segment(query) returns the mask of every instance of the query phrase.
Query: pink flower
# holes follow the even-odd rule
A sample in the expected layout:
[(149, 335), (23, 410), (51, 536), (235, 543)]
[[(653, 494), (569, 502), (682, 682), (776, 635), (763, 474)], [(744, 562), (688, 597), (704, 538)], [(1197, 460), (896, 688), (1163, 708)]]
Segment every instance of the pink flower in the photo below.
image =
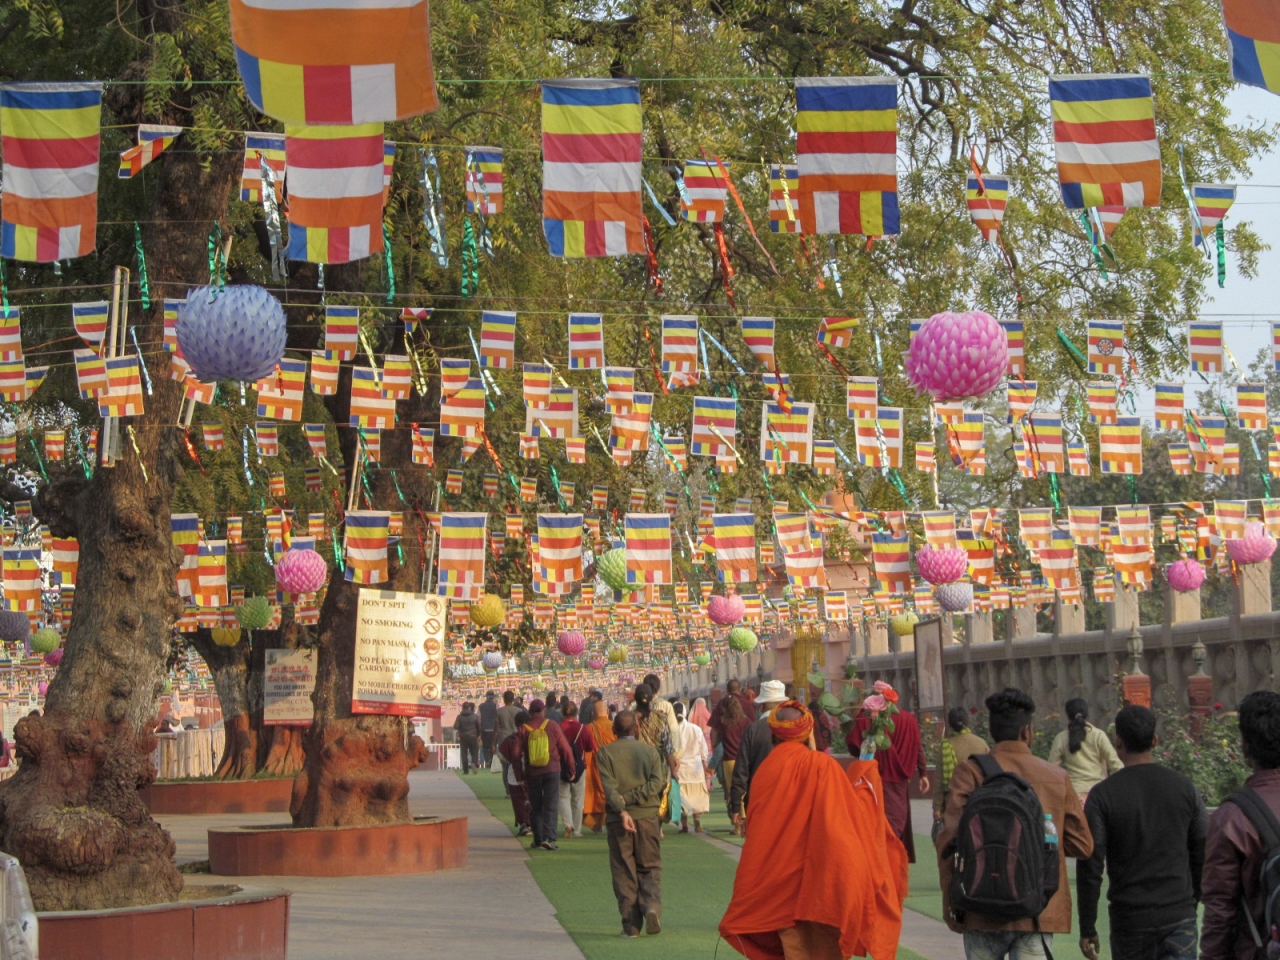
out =
[(863, 703), (863, 708), (869, 711), (873, 717), (878, 715), (887, 709), (888, 704), (885, 698), (881, 695), (877, 693), (867, 697)]
[(892, 689), (891, 685), (884, 681), (877, 680), (873, 685), (873, 688), (876, 693), (884, 693), (884, 691)]

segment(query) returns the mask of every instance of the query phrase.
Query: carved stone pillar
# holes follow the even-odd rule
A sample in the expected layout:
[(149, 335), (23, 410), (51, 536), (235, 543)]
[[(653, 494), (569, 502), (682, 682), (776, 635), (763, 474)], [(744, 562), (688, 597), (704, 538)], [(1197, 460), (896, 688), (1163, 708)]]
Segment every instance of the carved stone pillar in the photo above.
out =
[(965, 628), (966, 642), (971, 644), (988, 643), (994, 640), (992, 616), (991, 612), (974, 612), (965, 614)]
[(1177, 591), (1165, 583), (1165, 624), (1172, 625), (1182, 623), (1199, 621), (1201, 617), (1201, 593), (1200, 589), (1184, 592)]
[(1011, 608), (1006, 618), (1007, 632), (1007, 638), (1012, 641), (1034, 638), (1037, 632), (1035, 607), (1030, 606)]
[(1085, 632), (1085, 617), (1083, 605), (1074, 603), (1065, 603), (1059, 598), (1055, 598), (1054, 607), (1054, 636), (1058, 637)]
[(1272, 602), (1270, 582), (1271, 560), (1258, 563), (1239, 565), (1239, 579), (1237, 584), (1233, 586), (1233, 599), (1237, 615), (1244, 616), (1271, 612)]

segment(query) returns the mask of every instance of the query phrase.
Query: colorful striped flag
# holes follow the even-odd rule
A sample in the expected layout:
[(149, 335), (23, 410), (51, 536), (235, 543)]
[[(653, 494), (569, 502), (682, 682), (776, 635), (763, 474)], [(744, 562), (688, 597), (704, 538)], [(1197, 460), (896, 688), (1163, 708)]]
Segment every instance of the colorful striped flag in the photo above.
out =
[(384, 363), (382, 371), (382, 387), (386, 398), (394, 400), (410, 399), (413, 384), (412, 377), (412, 362), (407, 355), (386, 354), (384, 358)]
[(225, 449), (224, 430), (222, 423), (204, 423), (202, 426), (202, 435), (204, 444), (207, 450), (214, 451), (219, 451)]
[(21, 338), (20, 311), (18, 307), (11, 306), (0, 311), (0, 361), (21, 361), (23, 357)]
[(762, 461), (786, 464), (811, 464), (812, 456), (814, 404), (794, 402), (787, 413), (776, 403), (765, 401), (762, 406), (760, 457)]
[(1040, 508), (1023, 508), (1018, 510), (1019, 524), (1019, 537), (1027, 547), (1034, 550), (1050, 542), (1053, 528), (1053, 510), (1049, 508)]
[(921, 516), (925, 538), (930, 547), (937, 549), (951, 548), (956, 546), (956, 530), (955, 513), (951, 510), (938, 510), (936, 511), (922, 511)]
[(999, 325), (1004, 329), (1006, 336), (1008, 363), (1006, 374), (1011, 377), (1021, 377), (1026, 375), (1025, 344), (1025, 330), (1024, 321), (1006, 320), (999, 320)]
[(672, 582), (671, 558), (672, 546), (671, 518), (666, 514), (633, 513), (627, 512), (624, 521), (626, 576), (628, 585), (665, 584)]
[(3, 195), (0, 199), (0, 258), (46, 263), (88, 255), (95, 249), (100, 148), (101, 82), (76, 83), (0, 83), (0, 134), (3, 138)]
[(897, 80), (883, 77), (821, 78), (796, 78), (797, 112), (797, 197), (802, 234), (864, 234), (870, 237), (900, 233), (896, 167), (897, 137)]
[(326, 429), (324, 423), (308, 423), (303, 425), (303, 431), (313, 457), (319, 458), (327, 455)]
[(583, 514), (552, 514), (538, 513), (537, 518), (541, 577), (546, 583), (563, 585), (565, 589), (558, 592), (566, 592), (582, 578)]
[(775, 344), (775, 319), (771, 317), (743, 317), (740, 322), (740, 326), (743, 339), (753, 356), (769, 372), (776, 371)]
[(1087, 477), (1091, 475), (1091, 465), (1088, 444), (1084, 441), (1068, 441), (1067, 448), (1068, 467), (1070, 475), (1074, 476)]
[(728, 188), (727, 180), (718, 163), (704, 160), (685, 160), (683, 170), (683, 181), (685, 189), (681, 190), (681, 216), (685, 221), (714, 223), (724, 221), (726, 212)]
[(325, 329), (324, 350), (333, 355), (337, 361), (349, 361), (355, 357), (359, 345), (360, 315), (359, 306), (326, 305), (325, 310)]
[(847, 347), (851, 341), (851, 329), (859, 324), (857, 318), (831, 317), (824, 317), (820, 319), (815, 338), (815, 342), (834, 349)]
[(662, 334), (661, 347), (661, 372), (669, 377), (668, 385), (671, 389), (698, 384), (698, 370), (697, 351), (699, 334), (697, 316), (684, 316), (664, 315), (661, 319)]
[(756, 543), (754, 514), (713, 514), (713, 543), (718, 574), (723, 582), (738, 583), (752, 583), (756, 577)]
[(144, 401), (138, 355), (106, 359), (105, 363), (109, 390), (98, 396), (99, 415), (105, 417), (141, 416), (144, 412)]
[(1160, 156), (1150, 79), (1141, 75), (1097, 74), (1050, 77), (1049, 90), (1054, 123), (1055, 145), (1062, 196), (1067, 209), (1077, 210), (1089, 207), (1117, 206), (1126, 208), (1159, 206), (1161, 187)]
[(877, 407), (875, 418), (856, 418), (855, 423), (856, 449), (860, 465), (896, 469), (901, 468), (903, 441), (901, 408)]
[(468, 378), (462, 388), (447, 398), (442, 398), (440, 409), (439, 436), (479, 437), (484, 428), (485, 410), (485, 392), (483, 382), (477, 378)]
[[(914, 446), (914, 462), (916, 470), (926, 473), (931, 474), (936, 472), (936, 450), (934, 441), (917, 441)], [(816, 470), (818, 452), (817, 445), (820, 441), (815, 441), (815, 468)]]
[(981, 411), (964, 411), (960, 423), (948, 426), (948, 435), (955, 440), (955, 450), (952, 458), (955, 465), (971, 475), (985, 475), (985, 417)]
[(797, 194), (798, 190), (798, 169), (795, 165), (771, 164), (769, 168), (769, 202), (770, 230), (775, 233), (799, 233), (800, 229)]
[(105, 301), (72, 304), (73, 325), (77, 334), (91, 347), (99, 349), (106, 332), (109, 320), (109, 304)]
[(396, 147), (395, 143), (391, 141), (383, 141), (383, 160), (382, 199), (383, 207), (387, 207), (390, 197), (390, 192), (393, 176)]
[(1224, 444), (1223, 468), (1222, 472), (1224, 476), (1239, 476), (1241, 467), (1240, 446), (1238, 443), (1228, 442)]
[(1222, 373), (1224, 361), (1222, 321), (1189, 321), (1188, 328), (1189, 354), (1192, 371), (1202, 373)]
[(971, 175), (967, 180), (966, 191), (966, 199), (971, 218), (985, 240), (990, 243), (998, 243), (1009, 192), (1009, 179), (984, 175), (980, 178)]
[(808, 514), (788, 513), (777, 513), (774, 519), (779, 544), (782, 550), (784, 565), (790, 584), (794, 587), (825, 588), (827, 582), (820, 539), (816, 540), (811, 534)]
[(1075, 541), (1070, 534), (1059, 530), (1053, 530), (1050, 545), (1041, 548), (1038, 552), (1038, 557), (1047, 585), (1055, 589), (1066, 591), (1078, 587), (1079, 581)]
[(1111, 382), (1089, 382), (1087, 386), (1089, 417), (1091, 422), (1100, 424), (1107, 423), (1114, 423), (1118, 415), (1117, 402), (1117, 389), (1115, 384)]
[(574, 464), (586, 464), (586, 439), (583, 437), (565, 437), (565, 453), (567, 462)]
[(1250, 430), (1266, 430), (1268, 425), (1268, 418), (1266, 384), (1260, 383), (1238, 383), (1237, 388), (1237, 411), (1239, 428)]
[[(177, 341), (177, 327), (179, 310), (186, 304), (185, 298), (164, 298), (162, 310), (163, 330), (162, 341), (165, 350), (174, 355), (181, 356), (181, 350)], [(105, 333), (106, 327), (107, 309), (104, 301), (102, 313), (102, 326)]]
[(1152, 540), (1152, 526), (1149, 506), (1143, 505), (1126, 506), (1118, 504), (1115, 508), (1116, 514), (1116, 528), (1121, 542), (1128, 544), (1150, 544)]
[[(359, 454), (368, 464), (380, 464), (381, 444), (381, 430), (374, 428), (358, 427)], [(283, 474), (280, 481), (283, 487)]]
[[(356, 366), (352, 368), (348, 426), (378, 429), (394, 429), (396, 421), (396, 403), (394, 399), (387, 397), (383, 389), (381, 371), (373, 367)], [(483, 405), (480, 412), (483, 417)]]
[(229, 602), (229, 594), (227, 581), (227, 540), (201, 540), (198, 545), (196, 573), (192, 597), (194, 604), (198, 607), (206, 608), (225, 607)]
[(1025, 435), (1030, 446), (1037, 474), (1062, 474), (1066, 472), (1064, 442), (1062, 418), (1060, 414), (1035, 414), (1028, 417)]
[(481, 368), (500, 369), (510, 369), (514, 367), (515, 359), (516, 313), (512, 311), (486, 311), (481, 314), (480, 357)]
[(404, 119), (436, 110), (437, 102), (431, 56), (427, 0), (291, 0), (287, 2), (260, 0), (231, 0), (231, 29), (237, 63), (248, 99), (260, 112), (288, 124), (353, 125)]
[[(386, 511), (348, 510), (345, 514), (344, 543), (345, 570), (344, 577), (348, 582), (363, 585), (386, 582), (389, 578), (387, 553), (389, 537), (390, 513)], [(443, 545), (440, 556), (443, 561)]]
[(260, 421), (255, 424), (254, 432), (257, 451), (261, 457), (274, 457), (279, 455), (278, 442), (278, 426), (272, 421)]
[(611, 415), (626, 414), (630, 413), (633, 405), (635, 389), (635, 368), (606, 367), (604, 371), (606, 386), (606, 406)]
[(1093, 319), (1088, 322), (1087, 334), (1088, 340), (1088, 373), (1094, 375), (1112, 375), (1119, 376), (1123, 373), (1124, 363), (1122, 352), (1124, 348), (1124, 323)]
[(872, 556), (875, 575), (883, 590), (903, 593), (911, 591), (909, 540), (907, 536), (896, 537), (890, 534), (872, 533)]
[(562, 439), (578, 435), (578, 392), (576, 388), (562, 387), (552, 387), (547, 405), (542, 408), (526, 408), (525, 434), (536, 435), (540, 426), (542, 435), (552, 439)]
[(261, 161), (265, 158), (268, 168), (274, 172), (274, 190), (277, 201), (283, 200), (284, 177), (286, 166), (286, 143), (284, 134), (247, 132), (245, 136), (245, 145), (240, 197), (243, 202), (257, 203), (261, 202), (261, 188), (262, 182)]
[(633, 393), (632, 411), (628, 414), (612, 416), (609, 444), (616, 461), (618, 451), (640, 451), (648, 449), (653, 398), (653, 393)]
[(1190, 186), (1201, 228), (1197, 231), (1193, 230), (1193, 244), (1198, 247), (1219, 228), (1236, 198), (1236, 185), (1194, 183)]
[(287, 173), (289, 234), (286, 255), (288, 259), (324, 264), (345, 263), (382, 253), (384, 241), (382, 227), (384, 160), (382, 123), (367, 123), (353, 126), (286, 126)]
[(863, 376), (855, 376), (847, 378), (847, 415), (849, 419), (873, 419), (878, 402), (879, 379), (875, 377)]
[(60, 582), (62, 586), (75, 585), (78, 574), (79, 546), (77, 538), (52, 538), (51, 545), (52, 568), (53, 572), (60, 575)]
[(555, 257), (578, 258), (644, 253), (641, 188), (642, 120), (638, 83), (633, 79), (565, 79), (542, 82), (543, 168), (543, 226), (550, 253)]
[(324, 350), (312, 351), (311, 370), (311, 389), (318, 396), (327, 396), (336, 395), (339, 377), (340, 359), (341, 355), (338, 351)]
[(431, 428), (416, 424), (411, 433), (412, 441), (412, 463), (421, 465), (434, 466), (434, 437), (435, 431)]
[(1082, 507), (1068, 506), (1068, 526), (1070, 534), (1079, 546), (1099, 546), (1101, 533), (1101, 506)]
[(1225, 449), (1226, 417), (1199, 415), (1191, 418), (1186, 427), (1188, 445), (1195, 463), (1195, 471), (1199, 473), (1222, 475)]
[(44, 452), (47, 459), (60, 462), (64, 457), (66, 434), (64, 430), (46, 429), (44, 435)]
[(1268, 0), (1224, 0), (1222, 4), (1229, 48), (1232, 76), (1237, 82), (1266, 89), (1274, 93), (1280, 93), (1280, 24), (1277, 20), (1274, 4)]
[(1113, 424), (1099, 425), (1099, 439), (1101, 471), (1104, 475), (1112, 473), (1135, 474), (1142, 474), (1142, 431), (1141, 420), (1136, 417), (1121, 417)]
[(1015, 423), (1021, 420), (1029, 411), (1036, 401), (1038, 390), (1038, 381), (1031, 381), (1021, 380), (1016, 382), (1010, 381), (1007, 389), (1008, 411), (1008, 423)]
[(1185, 425), (1184, 402), (1184, 383), (1156, 383), (1155, 388), (1155, 422), (1158, 429), (1183, 430)]
[(465, 148), (466, 168), (464, 182), (466, 205), (466, 212), (484, 215), (496, 215), (504, 210), (504, 179), (503, 166), (504, 158), (502, 148), (485, 146), (469, 146)]
[(1113, 567), (1124, 585), (1141, 587), (1150, 581), (1152, 576), (1152, 551), (1149, 545), (1142, 544), (1138, 545), (1119, 543), (1114, 543), (1113, 548)]
[[(836, 457), (835, 444), (833, 440), (814, 439), (813, 444), (813, 466), (815, 473), (821, 476), (834, 476), (836, 472)], [(919, 468), (920, 444), (917, 444), (917, 468)]]
[(572, 313), (568, 314), (568, 353), (570, 370), (600, 369), (605, 365), (604, 354), (603, 316), (599, 314)]
[(171, 518), (171, 542), (181, 553), (183, 558), (176, 575), (177, 587), (180, 595), (186, 597), (194, 594), (196, 582), (195, 574), (199, 552), (199, 545), (202, 537), (199, 516), (194, 513), (172, 513)]
[(471, 375), (470, 361), (465, 359), (451, 358), (440, 358), (441, 394), (442, 400), (450, 398), (465, 387), (471, 382)]
[(281, 357), (275, 373), (258, 382), (257, 416), (291, 421), (300, 421), (307, 370), (306, 361)]
[(720, 456), (731, 453), (736, 440), (736, 426), (737, 400), (733, 398), (695, 396), (690, 444), (690, 454), (698, 456)]
[(73, 355), (77, 378), (77, 384), (81, 399), (92, 399), (101, 397), (109, 388), (106, 369), (106, 361), (101, 358), (96, 351), (85, 348), (73, 349)]
[[(523, 399), (527, 406), (534, 407), (544, 407), (549, 399), (551, 386), (552, 368), (550, 364), (523, 363)], [(469, 377), (469, 365), (466, 373)]]
[(173, 126), (153, 124), (139, 124), (137, 134), (138, 144), (121, 153), (117, 178), (127, 179), (135, 176), (170, 146), (183, 131), (182, 126)]

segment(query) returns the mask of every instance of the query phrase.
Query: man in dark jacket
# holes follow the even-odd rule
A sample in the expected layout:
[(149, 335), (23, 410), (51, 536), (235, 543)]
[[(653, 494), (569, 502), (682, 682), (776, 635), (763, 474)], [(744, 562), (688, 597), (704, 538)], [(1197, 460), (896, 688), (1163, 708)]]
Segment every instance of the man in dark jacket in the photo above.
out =
[[(533, 841), (531, 850), (540, 847), (547, 850), (556, 850), (560, 773), (561, 767), (572, 768), (574, 764), (572, 750), (558, 723), (547, 718), (543, 701), (535, 698), (529, 705), (530, 721), (520, 727), (519, 733), (524, 771), (524, 782), (532, 810)], [(549, 742), (549, 762), (541, 765), (531, 763), (530, 739), (538, 732), (545, 732)]]
[[(1240, 804), (1229, 799), (1216, 809), (1209, 822), (1202, 882), (1204, 914), (1201, 936), (1201, 960), (1262, 960), (1268, 953), (1260, 875), (1262, 861), (1268, 852), (1255, 825)], [(1245, 782), (1242, 792), (1251, 790), (1274, 816), (1280, 818), (1280, 694), (1269, 691), (1257, 691), (1246, 696), (1239, 705), (1239, 722), (1244, 758), (1254, 772)]]
[(456, 718), (453, 726), (461, 747), (463, 775), (470, 773), (473, 765), (478, 771), (481, 733), (481, 723), (474, 704), (468, 701), (463, 704), (461, 711)]
[(495, 747), (495, 736), (497, 721), (498, 704), (495, 690), (491, 690), (486, 693), (485, 699), (478, 708), (481, 724), (481, 766), (491, 770)]
[[(516, 697), (514, 690), (507, 689), (503, 694), (504, 705), (496, 711), (495, 741), (499, 746), (506, 741), (508, 737), (514, 735), (521, 724), (516, 718), (524, 709), (515, 705)], [(510, 779), (508, 775), (509, 762), (505, 754), (500, 751), (499, 757), (502, 767), (504, 787), (508, 787)], [(506, 789), (509, 796), (510, 790)]]
[(755, 702), (762, 714), (745, 729), (738, 751), (730, 786), (729, 808), (733, 813), (733, 819), (736, 826), (742, 827), (749, 788), (752, 778), (763, 762), (769, 755), (774, 745), (773, 732), (769, 725), (769, 717), (778, 704), (786, 701), (785, 687), (781, 681), (770, 680), (763, 683)]

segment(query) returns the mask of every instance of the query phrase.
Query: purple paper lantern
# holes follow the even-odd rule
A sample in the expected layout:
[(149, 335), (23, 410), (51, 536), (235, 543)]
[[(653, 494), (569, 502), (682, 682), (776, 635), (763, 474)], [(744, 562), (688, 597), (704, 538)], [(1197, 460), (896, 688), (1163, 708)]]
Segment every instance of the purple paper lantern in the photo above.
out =
[(1205, 580), (1206, 572), (1202, 564), (1194, 560), (1188, 559), (1183, 559), (1171, 563), (1166, 569), (1166, 578), (1170, 586), (1177, 592), (1189, 592), (1198, 589)]
[(968, 553), (962, 548), (934, 548), (926, 544), (916, 552), (917, 568), (921, 577), (932, 585), (939, 585), (953, 583), (960, 580), (965, 576), (968, 566)]
[(1005, 331), (993, 317), (980, 311), (936, 314), (923, 324), (912, 341), (904, 360), (908, 380), (917, 391), (939, 401), (947, 401), (981, 397), (992, 391), (1002, 381), (1008, 362), (1007, 338)]
[(275, 572), (278, 586), (281, 591), (291, 594), (304, 594), (316, 592), (326, 583), (328, 576), (328, 569), (324, 558), (316, 551), (309, 549), (292, 548), (285, 552), (276, 566)]
[(0, 614), (0, 641), (17, 643), (27, 641), (31, 634), (30, 620), (25, 612), (2, 610)]
[(568, 630), (559, 632), (557, 639), (557, 646), (560, 652), (567, 656), (580, 656), (586, 649), (586, 640), (583, 634), (575, 630)]
[(706, 610), (708, 617), (715, 623), (719, 625), (728, 625), (737, 623), (742, 620), (745, 615), (745, 604), (741, 597), (736, 594), (722, 596), (717, 594), (709, 599)]
[(220, 289), (210, 286), (191, 288), (178, 312), (177, 333), (178, 345), (195, 378), (207, 384), (227, 380), (254, 382), (272, 374), (284, 353), (286, 341), (286, 324), (283, 309), (279, 301), (261, 286), (231, 285)]
[(1276, 540), (1267, 533), (1263, 524), (1252, 520), (1246, 524), (1244, 535), (1241, 539), (1226, 540), (1225, 543), (1231, 559), (1240, 564), (1253, 564), (1268, 560), (1276, 550)]
[(483, 657), (482, 664), (485, 670), (490, 671), (496, 671), (503, 665), (504, 661), (502, 653), (498, 651), (487, 651)]
[(937, 585), (934, 591), (935, 597), (942, 609), (948, 612), (958, 612), (968, 610), (972, 604), (973, 596), (972, 584), (967, 582), (955, 582)]

